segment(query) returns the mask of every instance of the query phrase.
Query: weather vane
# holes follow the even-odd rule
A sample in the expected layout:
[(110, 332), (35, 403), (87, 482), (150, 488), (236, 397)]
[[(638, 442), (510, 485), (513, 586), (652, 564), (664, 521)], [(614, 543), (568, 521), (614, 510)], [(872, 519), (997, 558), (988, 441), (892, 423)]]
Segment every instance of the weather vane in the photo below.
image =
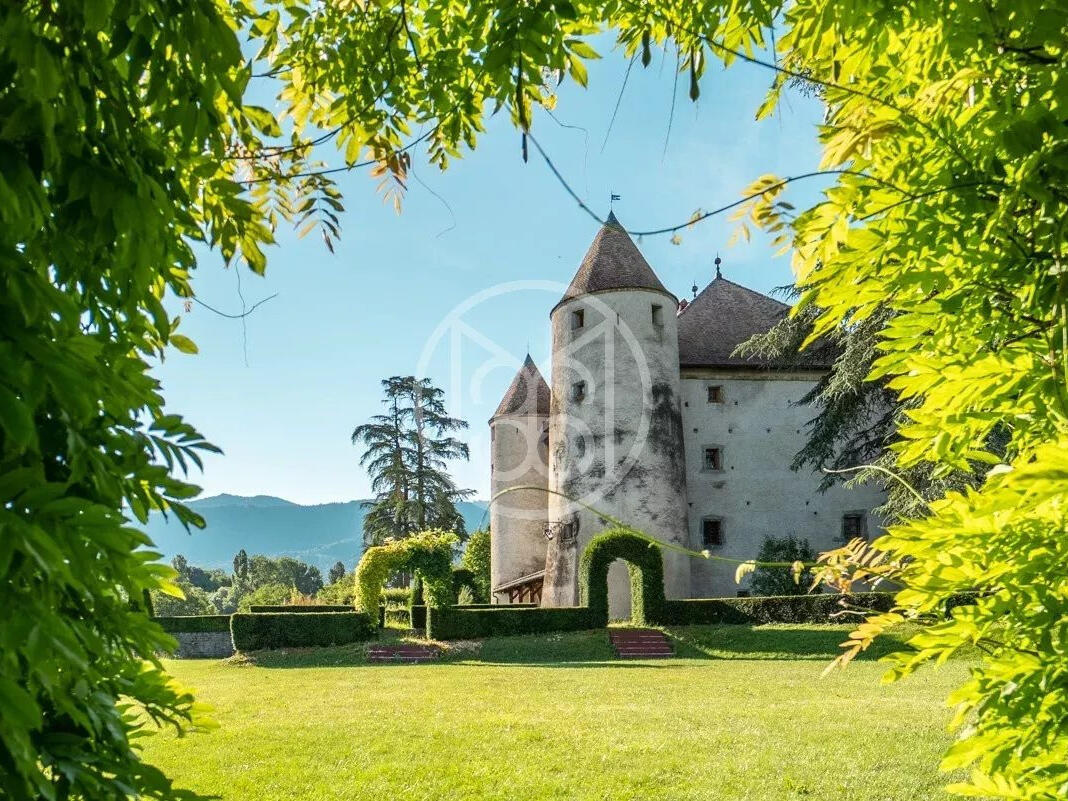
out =
[(610, 212), (614, 202), (621, 199), (621, 195), (614, 193), (610, 193)]

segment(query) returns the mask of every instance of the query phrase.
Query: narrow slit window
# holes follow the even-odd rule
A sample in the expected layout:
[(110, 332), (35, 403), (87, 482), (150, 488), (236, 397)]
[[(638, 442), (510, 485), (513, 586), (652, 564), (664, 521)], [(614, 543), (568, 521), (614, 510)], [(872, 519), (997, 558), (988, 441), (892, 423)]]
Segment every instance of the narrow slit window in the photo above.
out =
[(586, 448), (585, 443), (584, 437), (580, 435), (576, 439), (575, 443), (576, 447), (576, 453), (579, 458), (584, 457)]
[(571, 326), (572, 330), (582, 329), (584, 326), (584, 309), (573, 310), (571, 314)]
[(718, 447), (706, 447), (704, 450), (704, 471), (718, 471), (722, 470), (722, 450)]
[(584, 400), (586, 396), (586, 382), (582, 381), (573, 383), (572, 387), (571, 396), (572, 401), (578, 403)]
[(724, 402), (723, 387), (719, 385), (712, 385), (707, 387), (707, 402), (720, 404)]
[(653, 304), (651, 308), (652, 322), (654, 326), (663, 326), (663, 307), (659, 304)]
[(719, 547), (723, 545), (723, 524), (721, 520), (717, 519), (704, 519), (702, 522), (702, 543), (705, 548)]

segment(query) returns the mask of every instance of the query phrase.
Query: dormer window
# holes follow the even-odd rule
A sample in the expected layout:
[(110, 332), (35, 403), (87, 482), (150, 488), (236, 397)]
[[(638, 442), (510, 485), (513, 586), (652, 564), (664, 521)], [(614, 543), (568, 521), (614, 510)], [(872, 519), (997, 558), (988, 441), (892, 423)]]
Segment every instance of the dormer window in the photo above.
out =
[(663, 326), (663, 307), (659, 304), (653, 304), (651, 308), (651, 315), (653, 326)]
[(582, 381), (572, 383), (571, 392), (571, 400), (576, 403), (580, 403), (585, 399), (586, 393), (586, 382)]
[(573, 310), (571, 314), (571, 329), (574, 330), (582, 329), (584, 326), (584, 309)]

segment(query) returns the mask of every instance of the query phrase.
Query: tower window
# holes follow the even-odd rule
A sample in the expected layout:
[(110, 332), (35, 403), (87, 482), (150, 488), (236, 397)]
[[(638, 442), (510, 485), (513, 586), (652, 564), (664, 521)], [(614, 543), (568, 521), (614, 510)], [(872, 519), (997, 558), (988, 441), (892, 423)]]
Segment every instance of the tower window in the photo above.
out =
[(723, 520), (706, 518), (702, 522), (702, 539), (703, 547), (707, 548), (718, 547), (722, 546), (724, 542), (723, 533)]
[(580, 435), (576, 439), (575, 443), (576, 447), (576, 453), (579, 458), (584, 457), (585, 453), (585, 442), (584, 437)]
[(653, 304), (651, 308), (652, 322), (654, 326), (663, 326), (663, 307), (659, 304)]
[(719, 385), (711, 385), (707, 387), (707, 402), (720, 404), (724, 402), (723, 387)]
[(571, 327), (573, 331), (584, 327), (584, 309), (573, 310), (571, 314)]
[(571, 398), (573, 402), (580, 403), (585, 399), (586, 393), (586, 382), (582, 381), (572, 383), (571, 394)]
[(867, 539), (866, 522), (866, 515), (862, 512), (851, 512), (843, 515), (842, 520), (842, 539), (846, 542), (856, 538)]
[(704, 449), (703, 466), (703, 470), (708, 471), (720, 471), (723, 469), (722, 464), (722, 450), (718, 447), (707, 447)]

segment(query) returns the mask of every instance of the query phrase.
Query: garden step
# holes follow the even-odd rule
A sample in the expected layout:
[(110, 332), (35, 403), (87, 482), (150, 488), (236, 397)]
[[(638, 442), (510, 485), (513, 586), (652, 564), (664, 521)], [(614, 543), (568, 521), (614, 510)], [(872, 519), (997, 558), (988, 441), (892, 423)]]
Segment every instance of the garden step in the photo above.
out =
[(439, 656), (439, 649), (435, 647), (413, 644), (402, 643), (393, 645), (374, 645), (368, 648), (368, 660), (373, 663), (416, 663), (433, 661)]
[(675, 655), (670, 641), (662, 632), (651, 629), (615, 629), (609, 631), (610, 641), (619, 658), (630, 659), (669, 658)]

